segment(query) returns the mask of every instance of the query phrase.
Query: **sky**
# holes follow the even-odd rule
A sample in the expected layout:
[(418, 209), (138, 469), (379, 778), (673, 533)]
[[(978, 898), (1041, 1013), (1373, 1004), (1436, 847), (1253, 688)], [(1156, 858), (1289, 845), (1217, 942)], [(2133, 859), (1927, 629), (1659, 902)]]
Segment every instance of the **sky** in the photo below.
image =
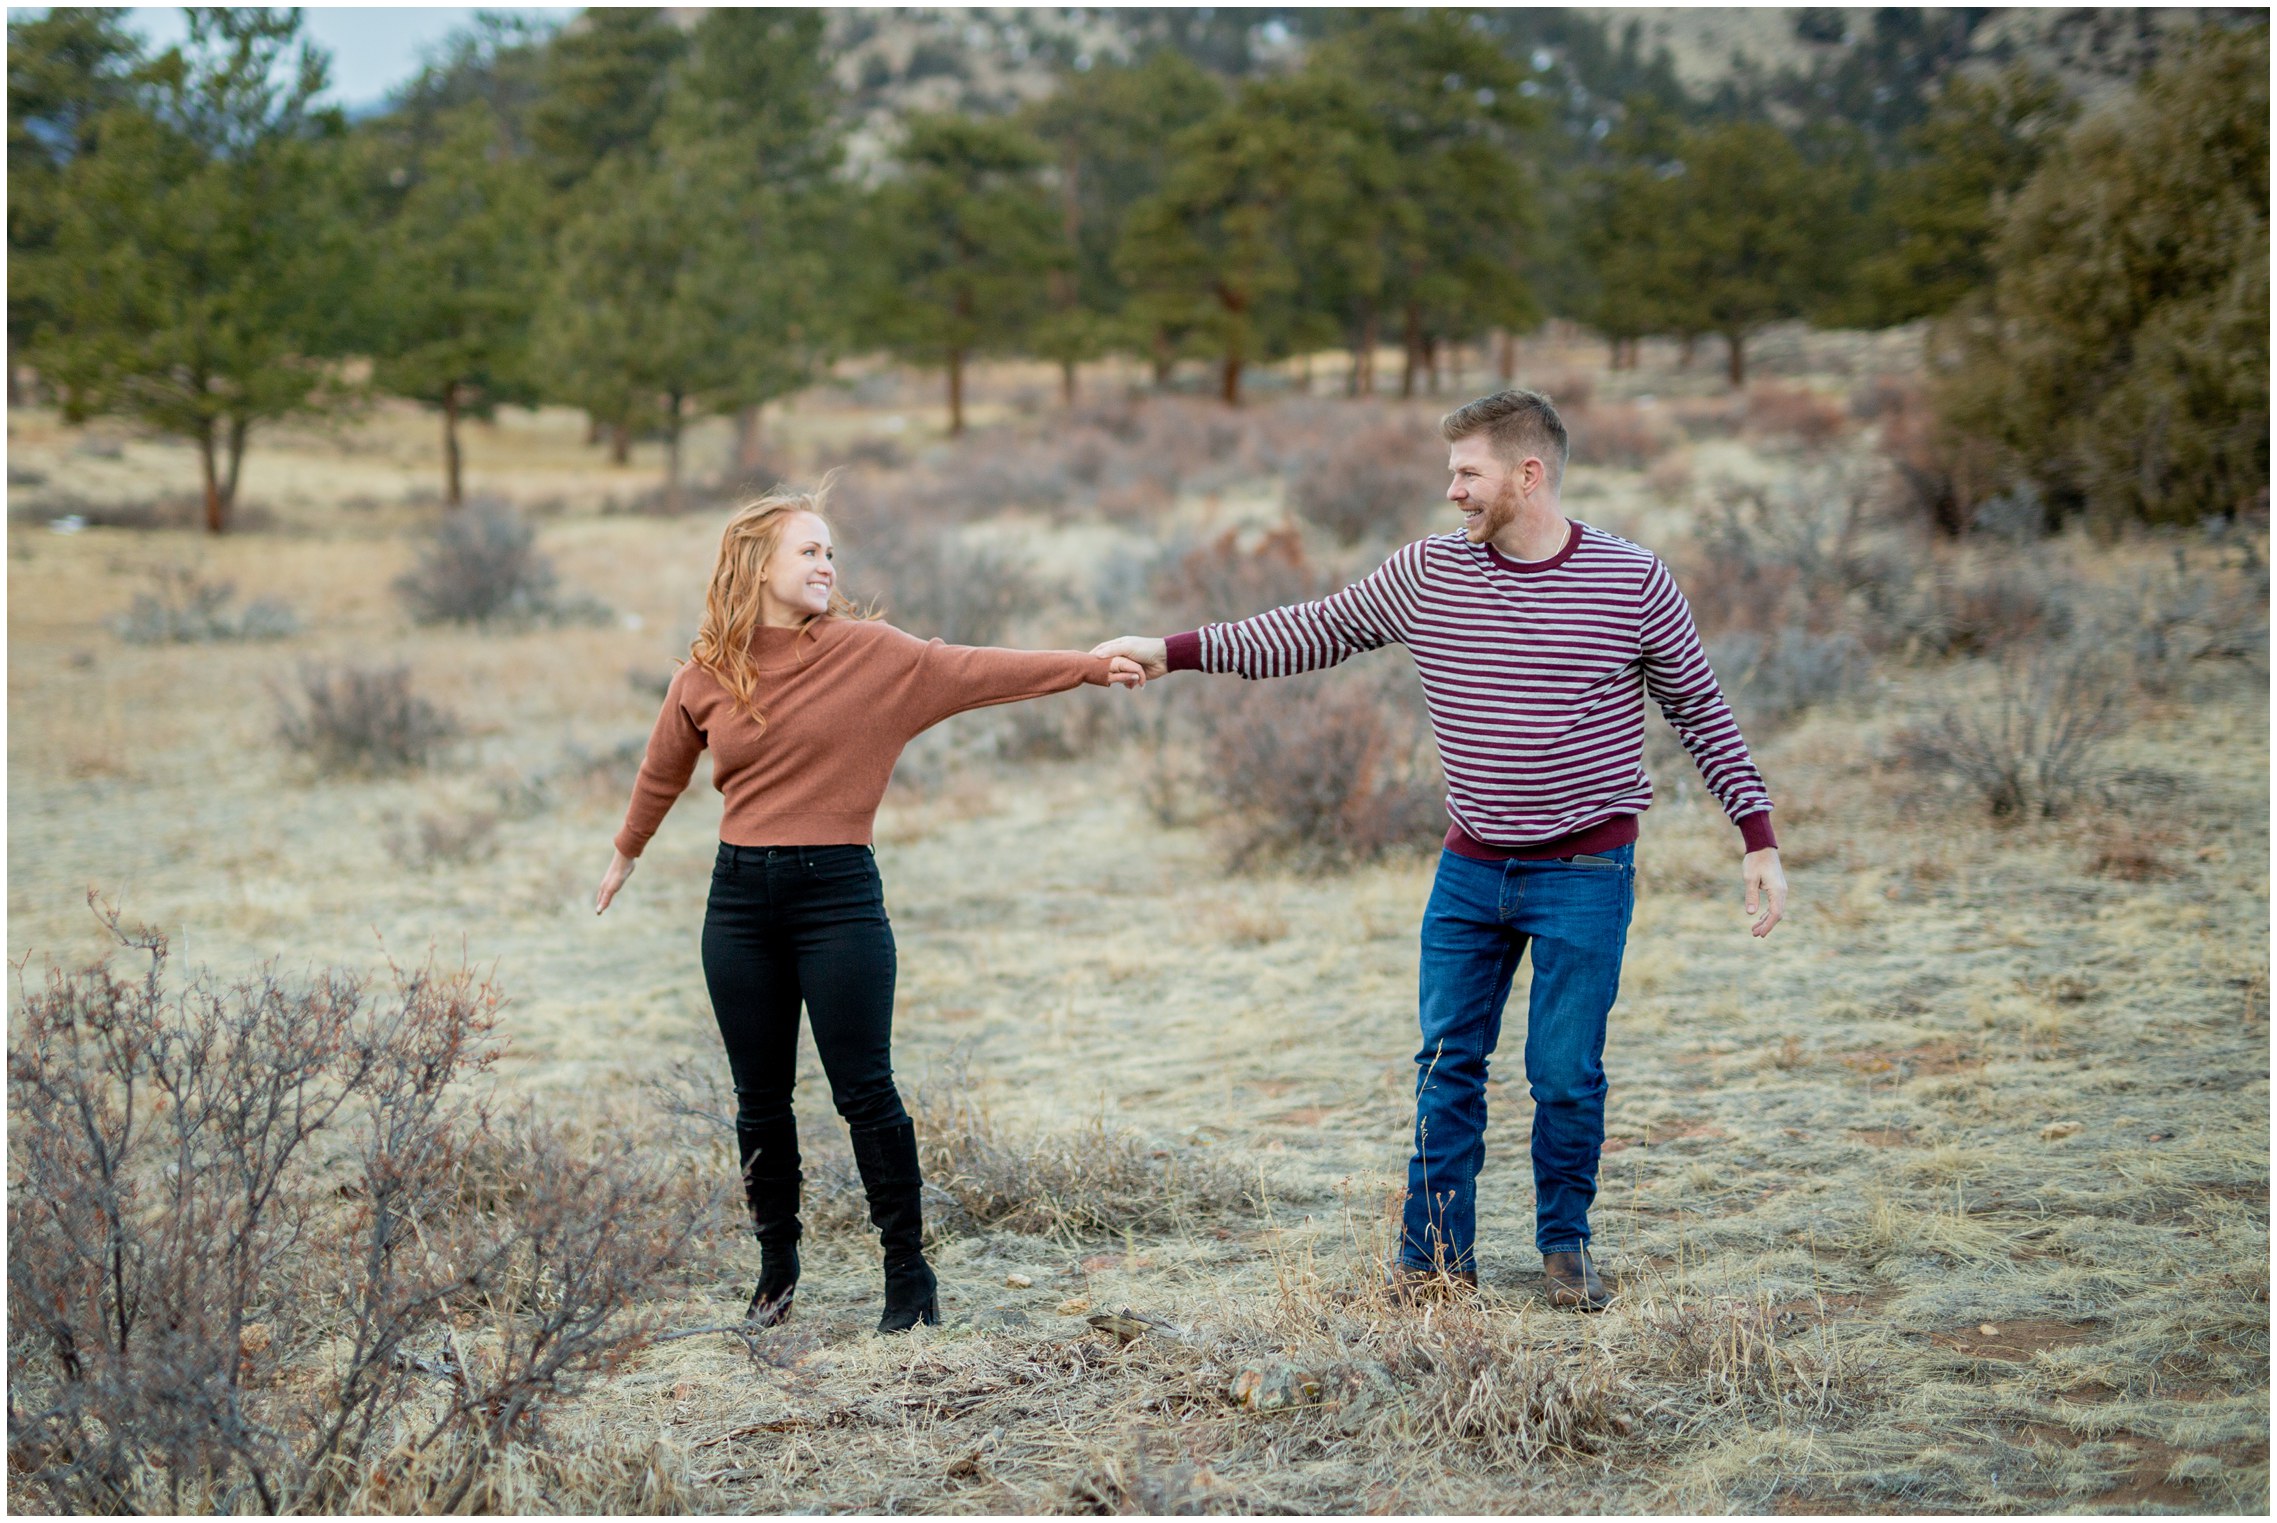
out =
[[(473, 22), (477, 8), (407, 6), (373, 7), (306, 6), (302, 9), (304, 30), (331, 57), (331, 101), (354, 112), (377, 105), (393, 89), (416, 75), (428, 51), (437, 49), (449, 34)], [(171, 7), (137, 7), (126, 10), (126, 20), (159, 51), (186, 39), (187, 28), (183, 10)], [(566, 19), (577, 8), (492, 6), (487, 9), (516, 12), (547, 20)], [(9, 8), (10, 18), (38, 15), (45, 8)]]

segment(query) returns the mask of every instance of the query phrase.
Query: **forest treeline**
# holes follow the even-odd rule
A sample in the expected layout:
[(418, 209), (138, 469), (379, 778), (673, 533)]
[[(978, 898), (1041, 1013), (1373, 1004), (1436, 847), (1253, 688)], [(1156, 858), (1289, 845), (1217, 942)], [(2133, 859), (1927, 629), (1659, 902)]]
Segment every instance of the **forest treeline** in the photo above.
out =
[[(1052, 95), (1010, 112), (905, 113), (881, 140), (866, 140), (831, 67), (828, 18), (815, 10), (714, 9), (684, 26), (653, 9), (592, 9), (559, 31), (491, 14), (460, 36), (382, 110), (354, 122), (322, 103), (327, 64), (292, 11), (193, 9), (187, 42), (150, 55), (115, 10), (59, 8), (9, 23), (9, 316), (11, 398), (21, 373), (72, 418), (118, 414), (193, 442), (203, 465), (208, 528), (224, 527), (249, 439), (263, 422), (344, 404), (370, 390), (431, 405), (441, 417), (445, 497), (460, 500), (459, 421), (506, 403), (579, 407), (621, 461), (635, 438), (663, 437), (679, 492), (679, 435), (694, 418), (738, 419), (739, 460), (759, 461), (761, 409), (813, 382), (837, 357), (884, 352), (939, 369), (952, 427), (976, 358), (1022, 354), (1060, 364), (1072, 400), (1079, 365), (1121, 353), (1151, 362), (1159, 385), (1183, 359), (1206, 360), (1221, 397), (1238, 404), (1248, 369), (1316, 353), (1343, 355), (1341, 384), (1356, 394), (1434, 386), (1447, 347), (1486, 347), (1555, 316), (1586, 324), (1632, 364), (1638, 340), (1707, 341), (1735, 387), (1753, 335), (1774, 322), (1877, 327), (1930, 318), (1929, 383), (1950, 452), (1983, 496), (2028, 486), (2056, 521), (2075, 513), (2182, 522), (2249, 505), (2268, 473), (2268, 60), (2265, 22), (2188, 32), (2125, 97), (2087, 114), (2034, 72), (1870, 71), (1816, 93), (1870, 110), (1779, 110), (1777, 101), (1692, 102), (1659, 70), (1577, 33), (1571, 49), (1528, 47), (1507, 14), (1461, 10), (1320, 13), (1284, 67), (1228, 70), (1203, 48), (1155, 45), (1124, 61), (1066, 60)], [(1604, 109), (1570, 109), (1584, 94), (1561, 54), (1592, 44), (1627, 90)], [(1395, 350), (1397, 376), (1375, 374), (1376, 355)]]

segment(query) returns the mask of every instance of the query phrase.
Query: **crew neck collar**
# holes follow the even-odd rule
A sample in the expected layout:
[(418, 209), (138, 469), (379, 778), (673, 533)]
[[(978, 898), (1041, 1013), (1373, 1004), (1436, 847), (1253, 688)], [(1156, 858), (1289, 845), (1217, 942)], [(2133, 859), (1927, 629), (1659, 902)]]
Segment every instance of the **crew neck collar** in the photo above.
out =
[(763, 669), (771, 669), (795, 664), (803, 658), (803, 647), (818, 647), (835, 639), (845, 620), (824, 614), (797, 628), (761, 625), (752, 632), (749, 649), (756, 665)]
[(1569, 559), (1578, 547), (1582, 536), (1582, 525), (1577, 521), (1568, 519), (1568, 536), (1563, 546), (1548, 558), (1537, 561), (1521, 561), (1503, 554), (1490, 543), (1481, 545), (1491, 563), (1500, 569), (1521, 575), (1538, 574), (1555, 569)]

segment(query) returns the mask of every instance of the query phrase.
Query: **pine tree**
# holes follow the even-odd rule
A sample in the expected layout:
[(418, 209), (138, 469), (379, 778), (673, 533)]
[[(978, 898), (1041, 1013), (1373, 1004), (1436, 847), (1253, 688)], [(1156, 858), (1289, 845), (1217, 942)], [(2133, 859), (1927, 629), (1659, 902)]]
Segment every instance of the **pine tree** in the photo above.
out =
[[(1375, 13), (1322, 45), (1311, 67), (1350, 81), (1394, 165), (1388, 201), (1366, 214), (1396, 240), (1397, 255), (1387, 270), (1386, 297), (1397, 309), (1405, 355), (1401, 395), (1413, 395), (1419, 377), (1436, 374), (1440, 342), (1495, 326), (1528, 325), (1540, 315), (1521, 271), (1525, 246), (1537, 223), (1531, 211), (1537, 186), (1522, 136), (1543, 123), (1540, 111), (1518, 92), (1520, 70), (1477, 24), (1459, 12), (1426, 10)], [(1381, 194), (1364, 181), (1353, 186), (1354, 197)]]
[(1057, 208), (1039, 173), (1048, 160), (1041, 144), (1010, 122), (980, 118), (914, 116), (894, 157), (900, 174), (879, 188), (868, 209), (869, 242), (881, 252), (868, 305), (869, 326), (893, 351), (912, 361), (945, 366), (950, 434), (964, 428), (964, 370), (972, 356), (1018, 348), (1048, 307), (1049, 277), (1072, 259)]
[(1688, 132), (1681, 143), (1680, 172), (1672, 179), (1672, 218), (1663, 235), (1670, 241), (1668, 290), (1676, 304), (1664, 318), (1680, 330), (1718, 334), (1727, 344), (1727, 377), (1735, 389), (1745, 381), (1745, 343), (1764, 324), (1807, 316), (1837, 290), (1847, 187), (1806, 160), (1791, 138), (1769, 123), (1734, 122)]
[(1117, 260), (1147, 323), (1165, 335), (1190, 335), (1218, 356), (1220, 398), (1237, 405), (1247, 364), (1270, 354), (1276, 340), (1291, 327), (1300, 284), (1301, 245), (1294, 213), (1308, 176), (1346, 156), (1304, 129), (1317, 123), (1317, 93), (1310, 81), (1272, 80), (1249, 83), (1229, 106), (1175, 140), (1172, 166), (1161, 190), (1133, 209)]
[(137, 101), (101, 117), (96, 148), (73, 158), (57, 179), (53, 242), (26, 273), (26, 284), (54, 315), (37, 333), (33, 358), (62, 392), (68, 417), (120, 412), (195, 442), (200, 454), (206, 527), (225, 531), (250, 431), (263, 421), (324, 406), (336, 374), (323, 362), (351, 340), (358, 248), (340, 148), (344, 127), (337, 114), (313, 105), (327, 77), (324, 56), (300, 37), (297, 13), (193, 8), (188, 44), (157, 61)]
[(659, 9), (630, 7), (593, 7), (585, 9), (545, 50), (538, 97), (531, 107), (529, 128), (533, 144), (554, 186), (563, 189), (581, 182), (612, 155), (647, 153), (665, 108), (671, 71), (687, 49), (687, 36)]
[(1990, 248), (2010, 199), (2026, 184), (2077, 111), (2055, 81), (2018, 65), (1988, 83), (1957, 75), (1948, 77), (1927, 118), (1904, 135), (1910, 160), (1887, 177), (1869, 224), (1871, 247), (1857, 269), (1857, 289), (1844, 314), (1863, 324), (1890, 325), (1942, 313), (1991, 281)]
[(526, 346), (544, 269), (543, 190), (528, 161), (511, 157), (506, 125), (486, 102), (476, 98), (439, 118), (440, 141), (413, 166), (391, 166), (388, 179), (400, 172), (409, 180), (397, 211), (376, 230), (375, 277), (369, 287), (375, 384), (379, 390), (435, 406), (442, 420), (444, 500), (455, 507), (463, 500), (459, 422), (463, 415), (488, 416), (497, 403), (535, 398)]
[(698, 22), (656, 132), (668, 160), (686, 167), (718, 197), (715, 213), (732, 235), (708, 246), (722, 262), (704, 277), (720, 288), (712, 307), (723, 318), (718, 340), (730, 352), (722, 380), (696, 394), (700, 407), (737, 416), (736, 468), (748, 473), (761, 467), (759, 421), (765, 404), (807, 384), (850, 330), (850, 280), (831, 277), (843, 265), (851, 229), (850, 196), (834, 176), (843, 152), (833, 124), (839, 94), (823, 54), (826, 18), (819, 11), (718, 8)]
[(1225, 91), (1212, 77), (1178, 52), (1160, 48), (1132, 65), (1106, 64), (1065, 75), (1056, 93), (1029, 111), (1025, 122), (1050, 151), (1062, 233), (1075, 255), (1053, 291), (1055, 312), (1040, 328), (1041, 352), (1063, 364), (1063, 390), (1072, 399), (1074, 362), (1113, 347), (1160, 355), (1168, 344), (1130, 309), (1130, 292), (1114, 262), (1133, 208), (1160, 188), (1171, 164), (1170, 145), (1181, 133), (1222, 107)]
[(42, 327), (60, 316), (39, 288), (40, 261), (54, 246), (59, 209), (55, 200), (60, 177), (73, 160), (98, 148), (103, 116), (134, 101), (143, 62), (140, 42), (121, 25), (118, 11), (56, 7), (45, 15), (8, 22), (8, 244), (11, 266), (7, 345), (8, 403), (21, 404), (16, 355)]
[(2123, 106), (2087, 117), (2075, 126), (2009, 208), (1991, 252), (1994, 284), (1944, 325), (1934, 349), (1937, 400), (1949, 424), (2000, 448), (2012, 477), (2037, 484), (2057, 517), (2082, 510), (2105, 523), (2135, 518), (2182, 523), (2237, 509), (2267, 491), (2269, 464), (2269, 71), (2267, 26), (2205, 27), (2154, 69)]

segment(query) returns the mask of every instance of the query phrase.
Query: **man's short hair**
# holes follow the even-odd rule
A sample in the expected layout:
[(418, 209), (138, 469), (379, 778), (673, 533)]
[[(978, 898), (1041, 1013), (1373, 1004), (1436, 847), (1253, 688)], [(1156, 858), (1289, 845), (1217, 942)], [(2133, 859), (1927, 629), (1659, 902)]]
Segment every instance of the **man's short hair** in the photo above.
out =
[(1496, 457), (1512, 467), (1531, 455), (1543, 460), (1552, 488), (1560, 486), (1570, 447), (1567, 430), (1548, 396), (1531, 390), (1511, 389), (1484, 396), (1446, 415), (1441, 421), (1442, 436), (1449, 444), (1484, 432)]

